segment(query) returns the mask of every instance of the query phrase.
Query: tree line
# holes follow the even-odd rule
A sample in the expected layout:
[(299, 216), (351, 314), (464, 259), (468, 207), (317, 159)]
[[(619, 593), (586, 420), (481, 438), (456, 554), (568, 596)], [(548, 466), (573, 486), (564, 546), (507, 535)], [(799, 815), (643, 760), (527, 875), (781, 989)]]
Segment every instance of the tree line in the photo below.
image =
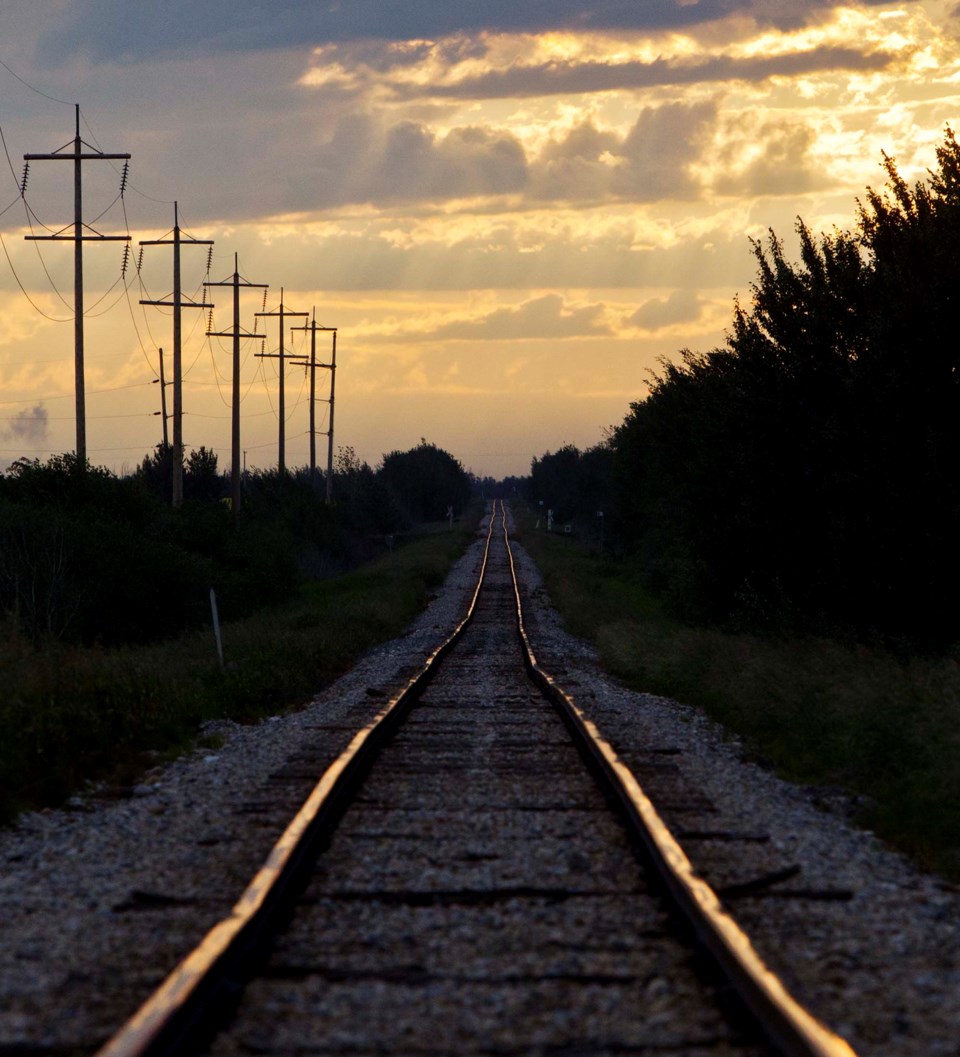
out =
[(323, 483), (310, 480), (309, 472), (252, 471), (243, 477), (244, 509), (234, 518), (229, 507), (229, 478), (218, 470), (216, 453), (204, 448), (191, 452), (184, 465), (184, 504), (180, 510), (168, 507), (173, 451), (162, 444), (130, 475), (118, 476), (104, 468), (80, 464), (74, 455), (57, 455), (46, 461), (20, 459), (0, 475), (0, 615), (36, 642), (53, 639), (108, 646), (166, 638), (209, 620), (209, 589), (216, 589), (221, 615), (227, 620), (290, 598), (304, 578), (328, 577), (379, 553), (421, 522), (442, 520), (450, 507), (460, 517), (472, 493), (471, 477), (453, 456), (425, 440), (411, 450), (390, 452), (374, 470), (349, 448), (339, 449), (333, 503), (325, 503)]
[(680, 615), (694, 620), (883, 640), (910, 648), (944, 648), (960, 634), (960, 349), (957, 308), (960, 297), (960, 146), (948, 128), (927, 178), (910, 187), (885, 154), (886, 188), (867, 190), (851, 230), (816, 236), (798, 220), (800, 260), (790, 261), (777, 234), (751, 244), (758, 267), (749, 306), (736, 303), (725, 345), (702, 354), (683, 349), (675, 362), (662, 362), (647, 398), (631, 403), (629, 413), (602, 444), (585, 452), (568, 447), (533, 461), (528, 497), (553, 503), (564, 518), (607, 505), (607, 524), (623, 550), (634, 557), (646, 582)]

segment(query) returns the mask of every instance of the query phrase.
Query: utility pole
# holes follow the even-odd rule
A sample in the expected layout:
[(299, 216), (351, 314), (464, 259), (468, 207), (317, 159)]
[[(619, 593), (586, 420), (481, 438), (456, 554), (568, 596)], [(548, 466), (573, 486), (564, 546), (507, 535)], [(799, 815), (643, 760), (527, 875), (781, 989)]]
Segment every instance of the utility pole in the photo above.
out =
[(281, 287), (279, 307), (277, 311), (269, 312), (263, 311), (254, 314), (258, 317), (279, 317), (279, 350), (277, 354), (263, 352), (255, 355), (259, 358), (275, 358), (279, 360), (279, 426), (278, 449), (278, 469), (281, 477), (285, 472), (285, 370), (284, 321), (286, 316), (308, 317), (309, 313), (305, 312), (296, 312), (287, 310), (283, 303), (283, 288)]
[(328, 441), (327, 473), (326, 478), (326, 501), (328, 505), (332, 503), (333, 473), (334, 418), (335, 400), (336, 355), (337, 335), (337, 328), (329, 328), (332, 332), (332, 357), (330, 365), (329, 428), (327, 433)]
[[(337, 327), (317, 326), (314, 309), (313, 319), (310, 324), (294, 330), (309, 330), (311, 334), (311, 347), (309, 359), (290, 360), (295, 363), (310, 367), (310, 465), (311, 485), (315, 487), (316, 473), (316, 450), (315, 407), (316, 397), (315, 372), (318, 367), (330, 370), (329, 428), (326, 434), (328, 441), (326, 486), (326, 501), (328, 505), (332, 502), (335, 387)], [(316, 363), (316, 335), (318, 331), (332, 333), (332, 357), (330, 364)]]
[(141, 305), (173, 307), (173, 453), (172, 504), (175, 509), (182, 505), (183, 495), (182, 384), (181, 308), (186, 307), (204, 309), (213, 308), (212, 304), (190, 300), (183, 301), (181, 283), (181, 246), (185, 244), (213, 246), (213, 240), (201, 240), (182, 235), (178, 219), (178, 203), (174, 202), (174, 226), (171, 239), (141, 240), (139, 246), (173, 245), (173, 284), (172, 301), (160, 300), (139, 300)]
[(254, 284), (241, 279), (238, 268), (238, 258), (235, 253), (235, 270), (231, 278), (220, 282), (204, 282), (204, 287), (217, 286), (231, 286), (233, 290), (233, 327), (231, 331), (223, 332), (207, 331), (207, 336), (228, 337), (233, 339), (232, 427), (232, 447), (231, 492), (232, 508), (234, 515), (239, 511), (241, 503), (240, 434), (240, 343), (242, 338), (259, 338), (264, 336), (251, 331), (241, 335), (240, 322), (240, 288), (252, 288), (267, 289), (269, 284)]
[(165, 450), (169, 447), (167, 406), (165, 389), (167, 384), (165, 380), (163, 348), (159, 348), (159, 379), (161, 398), (161, 410), (159, 413), (162, 418), (162, 442)]
[[(84, 362), (83, 241), (129, 241), (130, 235), (117, 236), (103, 235), (82, 222), (82, 162), (90, 160), (130, 160), (130, 153), (104, 153), (86, 144), (80, 137), (80, 107), (76, 104), (76, 129), (73, 141), (49, 154), (24, 154), (24, 161), (47, 160), (74, 161), (74, 211), (73, 234), (64, 234), (70, 225), (51, 235), (26, 235), (25, 240), (42, 241), (74, 241), (74, 259), (75, 369), (76, 437), (76, 455), (80, 468), (84, 469), (87, 463), (86, 448)], [(126, 170), (120, 187), (122, 195), (126, 178)], [(84, 228), (91, 233), (85, 235)]]

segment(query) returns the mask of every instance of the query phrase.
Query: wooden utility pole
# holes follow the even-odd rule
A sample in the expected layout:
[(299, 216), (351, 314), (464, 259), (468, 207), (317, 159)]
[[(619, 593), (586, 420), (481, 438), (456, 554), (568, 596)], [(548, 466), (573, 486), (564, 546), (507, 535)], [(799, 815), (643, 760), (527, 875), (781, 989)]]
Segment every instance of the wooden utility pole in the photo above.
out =
[(332, 357), (330, 366), (329, 427), (327, 434), (328, 440), (327, 473), (326, 478), (326, 504), (332, 503), (333, 471), (334, 419), (335, 401), (336, 354), (337, 336), (337, 328), (326, 328), (332, 330)]
[(159, 347), (159, 379), (161, 398), (161, 410), (159, 413), (162, 418), (162, 441), (165, 451), (169, 446), (167, 405), (165, 388), (167, 384), (165, 380), (164, 361), (163, 349)]
[(182, 383), (181, 309), (185, 307), (204, 309), (213, 308), (212, 304), (190, 300), (183, 301), (181, 283), (181, 246), (185, 244), (212, 246), (214, 240), (201, 240), (182, 235), (178, 220), (178, 203), (174, 202), (174, 226), (171, 238), (156, 240), (140, 240), (140, 246), (169, 245), (173, 246), (173, 284), (172, 301), (140, 299), (140, 305), (173, 307), (173, 453), (172, 504), (176, 509), (182, 505), (183, 495)]
[(73, 234), (65, 234), (69, 226), (54, 234), (25, 236), (25, 240), (42, 241), (74, 241), (74, 258), (75, 370), (76, 434), (76, 454), (79, 466), (84, 469), (87, 463), (86, 448), (84, 360), (83, 241), (130, 241), (130, 235), (117, 236), (103, 235), (83, 223), (82, 216), (82, 162), (90, 160), (129, 160), (131, 155), (127, 153), (108, 154), (92, 148), (80, 138), (80, 107), (76, 104), (76, 129), (73, 141), (49, 154), (24, 154), (24, 161), (45, 160), (74, 161), (74, 211)]
[(207, 336), (230, 337), (233, 341), (232, 425), (232, 450), (231, 491), (232, 509), (235, 514), (240, 510), (241, 502), (240, 396), (240, 339), (259, 338), (265, 336), (254, 332), (241, 333), (240, 322), (240, 288), (252, 288), (267, 289), (269, 284), (254, 284), (240, 278), (237, 255), (235, 253), (235, 270), (231, 278), (220, 282), (204, 282), (204, 287), (217, 286), (231, 286), (233, 290), (233, 327), (231, 331), (221, 332), (207, 331)]
[(279, 307), (277, 311), (270, 312), (264, 311), (256, 313), (256, 317), (279, 317), (279, 353), (260, 353), (256, 354), (258, 358), (278, 358), (279, 384), (279, 405), (278, 470), (281, 477), (285, 472), (285, 369), (284, 320), (286, 316), (306, 317), (310, 314), (306, 312), (295, 312), (286, 309), (283, 303), (283, 288), (281, 287)]
[[(316, 391), (315, 376), (317, 367), (330, 370), (329, 428), (326, 432), (328, 442), (326, 484), (326, 503), (332, 503), (335, 387), (337, 327), (317, 326), (314, 308), (314, 316), (310, 324), (294, 329), (310, 331), (311, 335), (310, 359), (291, 360), (290, 362), (310, 367), (310, 462), (311, 484), (315, 488), (316, 474), (316, 439), (315, 416)], [(332, 333), (332, 358), (329, 364), (316, 362), (316, 335), (318, 331)]]

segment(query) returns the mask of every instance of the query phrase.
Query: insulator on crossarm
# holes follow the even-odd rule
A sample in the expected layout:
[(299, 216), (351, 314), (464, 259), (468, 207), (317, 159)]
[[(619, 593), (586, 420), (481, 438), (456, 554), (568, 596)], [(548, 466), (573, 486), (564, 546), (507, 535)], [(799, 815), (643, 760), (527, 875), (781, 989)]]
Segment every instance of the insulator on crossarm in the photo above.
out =
[(22, 198), (25, 194), (25, 191), (28, 183), (30, 164), (28, 160), (24, 165), (22, 177), (20, 184), (20, 192)]
[(125, 161), (124, 164), (121, 177), (120, 191), (119, 194), (122, 199), (124, 196), (128, 179), (129, 169), (129, 161)]
[(130, 243), (125, 243), (124, 248), (121, 270), (122, 277), (125, 277), (129, 263), (130, 253)]
[(144, 249), (142, 246), (139, 251), (136, 267), (137, 272), (140, 273), (142, 269), (143, 258), (144, 254)]
[(213, 328), (213, 309), (211, 308), (208, 312), (208, 316), (207, 331), (208, 333), (212, 332)]
[(206, 273), (209, 275), (212, 266), (213, 246), (208, 247), (208, 251), (206, 269)]

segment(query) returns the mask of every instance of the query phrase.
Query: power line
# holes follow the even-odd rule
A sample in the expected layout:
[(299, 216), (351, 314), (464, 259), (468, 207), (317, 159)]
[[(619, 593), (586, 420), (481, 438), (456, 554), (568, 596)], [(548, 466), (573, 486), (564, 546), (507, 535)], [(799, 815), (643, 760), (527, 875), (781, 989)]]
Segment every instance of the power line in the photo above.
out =
[(64, 105), (69, 106), (73, 104), (53, 96), (37, 88), (28, 82), (13, 70), (7, 63), (0, 59), (0, 65), (18, 81), (28, 89), (49, 100)]
[[(54, 393), (56, 394), (36, 395), (27, 398), (16, 400), (4, 400), (0, 401), (0, 406), (39, 402), (45, 400), (65, 399), (70, 397), (71, 393)], [(106, 393), (142, 387), (154, 384), (150, 381), (148, 382), (142, 382), (96, 390), (89, 391), (88, 395), (100, 395)]]
[(59, 318), (51, 315), (44, 311), (33, 299), (27, 291), (18, 274), (14, 266), (5, 242), (2, 232), (0, 232), (0, 247), (1, 247), (19, 288), (26, 299), (36, 311), (50, 321), (58, 323), (71, 322), (74, 317)]
[[(91, 419), (102, 420), (116, 419), (139, 418), (148, 416), (152, 417), (152, 412), (146, 411), (146, 412), (106, 415), (101, 415), (87, 416)], [(72, 421), (72, 416), (46, 416), (46, 421)], [(0, 421), (21, 421), (20, 416), (0, 415)]]
[(3, 132), (2, 126), (0, 126), (0, 141), (2, 144), (12, 176), (20, 194), (17, 197), (21, 197), (23, 192), (23, 188), (18, 180), (6, 142), (5, 136)]
[(41, 222), (24, 197), (25, 214), (35, 249), (43, 271), (54, 292), (67, 309), (71, 309), (70, 305), (55, 283), (48, 269), (40, 249), (38, 238), (34, 233), (33, 219), (47, 231), (52, 232), (51, 228)]

